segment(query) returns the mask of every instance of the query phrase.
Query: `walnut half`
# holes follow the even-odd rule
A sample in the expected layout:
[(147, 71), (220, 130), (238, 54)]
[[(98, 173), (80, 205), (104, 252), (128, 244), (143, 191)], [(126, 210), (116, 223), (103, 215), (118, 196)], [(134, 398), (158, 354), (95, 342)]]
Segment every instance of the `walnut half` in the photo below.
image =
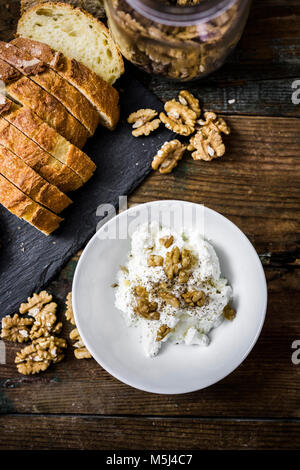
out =
[(143, 135), (148, 136), (152, 132), (158, 128), (160, 124), (160, 119), (152, 119), (158, 114), (155, 110), (149, 109), (142, 109), (130, 114), (127, 120), (128, 123), (131, 124), (133, 129), (132, 134), (135, 138)]
[(21, 318), (16, 313), (13, 317), (7, 316), (2, 319), (2, 325), (1, 338), (10, 341), (21, 343), (29, 340), (30, 330), (28, 327), (31, 326), (34, 321), (32, 318)]
[(182, 295), (182, 296), (184, 300), (189, 306), (196, 307), (196, 306), (201, 307), (205, 304), (207, 298), (204, 292), (202, 291), (192, 290), (194, 291), (189, 291), (183, 294)]
[(174, 99), (165, 103), (164, 110), (165, 108), (166, 113), (160, 113), (160, 119), (165, 125), (169, 129), (176, 133), (184, 136), (188, 136), (194, 132), (197, 116), (196, 112), (184, 105)]
[(17, 368), (20, 373), (25, 375), (34, 374), (45, 370), (50, 366), (51, 362), (56, 363), (61, 361), (64, 356), (62, 350), (66, 348), (68, 343), (63, 339), (52, 336), (47, 338), (39, 338), (35, 340), (28, 346), (24, 348), (16, 354), (15, 363), (17, 364)]
[(156, 340), (157, 342), (161, 341), (171, 332), (171, 328), (169, 328), (166, 324), (162, 324), (157, 333)]
[(182, 144), (179, 140), (176, 139), (168, 142), (165, 142), (161, 148), (154, 157), (152, 162), (152, 166), (153, 170), (159, 170), (159, 172), (163, 174), (170, 173), (177, 165), (179, 160), (181, 160), (186, 149), (186, 146)]
[(201, 160), (210, 161), (215, 158), (223, 156), (225, 152), (225, 146), (222, 139), (221, 133), (228, 134), (230, 133), (230, 129), (223, 118), (219, 118), (214, 112), (206, 112), (204, 115), (205, 120), (198, 120), (197, 123), (199, 126), (197, 133), (193, 136), (191, 138), (187, 149), (192, 152), (192, 158), (195, 160)]
[(134, 290), (136, 297), (136, 305), (134, 309), (135, 314), (144, 318), (148, 320), (160, 320), (160, 314), (157, 310), (158, 305), (157, 302), (149, 302), (149, 295), (146, 289), (142, 286), (135, 286)]

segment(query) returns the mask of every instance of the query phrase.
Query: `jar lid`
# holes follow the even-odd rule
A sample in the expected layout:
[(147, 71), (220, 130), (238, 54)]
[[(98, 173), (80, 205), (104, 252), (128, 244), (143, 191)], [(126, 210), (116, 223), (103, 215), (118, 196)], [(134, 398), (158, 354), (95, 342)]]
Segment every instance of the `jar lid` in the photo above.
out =
[[(142, 15), (153, 21), (167, 25), (180, 26), (186, 26), (206, 22), (220, 15), (238, 1), (236, 0), (204, 0), (198, 5), (188, 6), (186, 7), (166, 4), (157, 0), (126, 0), (128, 4)], [(250, 0), (240, 0), (241, 6), (247, 4)]]

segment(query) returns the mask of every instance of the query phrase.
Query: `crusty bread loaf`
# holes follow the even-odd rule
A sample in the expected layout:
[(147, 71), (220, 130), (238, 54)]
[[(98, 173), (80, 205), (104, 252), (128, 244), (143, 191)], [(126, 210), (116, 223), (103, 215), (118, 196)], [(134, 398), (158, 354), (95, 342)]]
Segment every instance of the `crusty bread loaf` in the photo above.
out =
[(78, 120), (73, 117), (59, 101), (27, 77), (23, 76), (23, 77), (12, 83), (6, 86), (6, 92), (8, 97), (28, 108), (32, 109), (41, 119), (47, 123), (60, 134), (73, 144), (80, 148), (84, 145), (89, 135), (87, 131)]
[(46, 180), (50, 183), (58, 187), (61, 191), (66, 192), (73, 191), (81, 187), (83, 183), (81, 179), (73, 170), (46, 152), (32, 140), (3, 118), (0, 117), (0, 144), (14, 153), (19, 157)]
[(21, 77), (21, 76), (20, 72), (13, 67), (11, 66), (0, 58), (0, 80), (2, 80), (6, 85), (16, 80)]
[(51, 127), (40, 119), (30, 108), (22, 107), (2, 113), (3, 118), (9, 122), (14, 126), (39, 145), (40, 147), (62, 163), (70, 167), (85, 183), (92, 175), (96, 168), (95, 164), (93, 162), (86, 154), (66, 140)]
[(0, 203), (16, 216), (26, 221), (45, 234), (49, 235), (56, 229), (57, 229), (60, 223), (63, 219), (46, 209), (26, 195), (4, 177), (5, 176), (0, 175)]
[(73, 202), (62, 192), (55, 186), (49, 183), (31, 168), (21, 159), (9, 150), (0, 145), (0, 173), (7, 179), (28, 196), (35, 201), (39, 203), (57, 214), (61, 212)]
[(117, 91), (94, 72), (90, 70), (84, 65), (73, 59), (69, 59), (60, 52), (56, 51), (46, 44), (27, 38), (19, 37), (10, 42), (22, 50), (30, 52), (31, 55), (39, 59), (47, 64), (61, 76), (76, 88), (86, 97), (99, 113), (100, 117), (100, 123), (112, 131), (118, 122), (120, 113), (119, 104), (119, 95)]
[(101, 22), (85, 11), (68, 4), (49, 2), (47, 4), (34, 6), (25, 13), (18, 22), (17, 36), (26, 37), (46, 43), (54, 49), (59, 51), (69, 58), (74, 58), (88, 67), (110, 84), (114, 83), (124, 71), (124, 65), (122, 57), (119, 51), (111, 37), (109, 31)]
[[(68, 3), (76, 7), (79, 7), (85, 10), (89, 13), (97, 18), (105, 18), (105, 12), (102, 0), (61, 0), (61, 3)], [(45, 3), (49, 0), (21, 0), (21, 14), (25, 13), (28, 9), (35, 5)]]
[[(5, 61), (11, 66), (16, 69), (21, 73), (28, 76), (33, 81), (39, 85), (63, 104), (68, 111), (85, 127), (90, 135), (93, 135), (99, 123), (99, 115), (86, 97), (61, 76), (51, 69), (39, 59), (35, 57), (25, 50), (17, 47), (11, 43), (6, 43), (0, 40), (0, 58)], [(33, 70), (32, 72), (28, 71), (28, 64), (34, 64), (38, 71)], [(43, 66), (47, 69), (43, 72)]]

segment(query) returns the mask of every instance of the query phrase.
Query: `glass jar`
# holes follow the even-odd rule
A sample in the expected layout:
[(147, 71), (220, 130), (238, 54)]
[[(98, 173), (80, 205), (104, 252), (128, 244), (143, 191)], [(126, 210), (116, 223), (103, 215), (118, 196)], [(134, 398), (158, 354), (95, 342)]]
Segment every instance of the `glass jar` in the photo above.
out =
[[(213, 72), (223, 64), (226, 58), (236, 45), (241, 36), (248, 16), (251, 0), (178, 0), (176, 5), (169, 4), (175, 0), (105, 0), (105, 7), (111, 32), (124, 57), (145, 71), (181, 81), (187, 81), (203, 77)], [(194, 2), (200, 3), (192, 6), (180, 6), (178, 3)]]

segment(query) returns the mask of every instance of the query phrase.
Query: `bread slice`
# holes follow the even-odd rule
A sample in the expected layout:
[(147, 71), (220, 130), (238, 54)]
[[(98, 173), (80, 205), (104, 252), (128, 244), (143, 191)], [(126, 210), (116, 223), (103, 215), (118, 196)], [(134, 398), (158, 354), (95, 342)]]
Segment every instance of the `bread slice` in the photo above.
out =
[(4, 177), (5, 176), (0, 175), (0, 203), (16, 216), (26, 221), (42, 232), (46, 235), (50, 235), (55, 229), (57, 229), (60, 223), (63, 219), (46, 209), (26, 195)]
[[(74, 6), (82, 8), (92, 15), (97, 18), (105, 18), (105, 12), (103, 4), (103, 0), (61, 0), (61, 3), (68, 3)], [(22, 14), (34, 5), (41, 4), (48, 2), (48, 0), (21, 0), (21, 14)]]
[[(0, 58), (21, 73), (27, 76), (62, 103), (68, 111), (71, 114), (85, 127), (90, 135), (94, 134), (99, 123), (99, 116), (97, 112), (84, 95), (83, 95), (67, 81), (59, 75), (40, 60), (29, 53), (29, 52), (19, 48), (12, 44), (0, 41)], [(28, 71), (28, 64), (35, 64), (37, 72), (31, 66), (32, 72)], [(47, 69), (43, 72), (43, 66)]]
[(0, 173), (7, 179), (28, 196), (35, 201), (39, 203), (55, 213), (58, 214), (71, 204), (72, 201), (62, 192), (55, 186), (49, 183), (31, 168), (21, 159), (9, 150), (0, 145)]
[(48, 2), (44, 5), (35, 5), (24, 14), (19, 21), (17, 31), (18, 36), (31, 38), (46, 43), (54, 49), (59, 51), (69, 58), (73, 58), (85, 65), (110, 84), (114, 83), (124, 71), (124, 63), (121, 55), (112, 38), (108, 30), (101, 22), (85, 11), (68, 4), (60, 3)]
[(12, 83), (6, 86), (6, 93), (9, 98), (18, 103), (33, 110), (42, 120), (46, 122), (54, 129), (72, 143), (80, 148), (84, 145), (89, 135), (87, 131), (80, 123), (80, 122), (67, 112), (66, 108), (55, 98), (27, 77), (23, 76), (23, 77)]
[(83, 183), (80, 177), (70, 168), (39, 147), (36, 143), (7, 121), (4, 118), (0, 117), (0, 144), (17, 155), (20, 158), (29, 166), (38, 173), (46, 180), (50, 183), (56, 186), (63, 192), (73, 191), (81, 187)]
[(33, 56), (46, 63), (62, 77), (70, 83), (88, 99), (98, 112), (100, 117), (100, 123), (104, 126), (111, 130), (115, 128), (120, 116), (119, 99), (119, 93), (110, 85), (95, 73), (74, 59), (69, 59), (60, 52), (56, 51), (46, 44), (27, 38), (19, 37), (10, 42), (17, 47), (28, 52)]
[(13, 106), (10, 110), (2, 113), (3, 118), (18, 129), (28, 137), (39, 145), (42, 149), (50, 154), (54, 158), (63, 164), (71, 168), (84, 183), (94, 174), (96, 166), (90, 158), (86, 154), (66, 140), (51, 127), (40, 119), (31, 109), (24, 107), (19, 108)]

